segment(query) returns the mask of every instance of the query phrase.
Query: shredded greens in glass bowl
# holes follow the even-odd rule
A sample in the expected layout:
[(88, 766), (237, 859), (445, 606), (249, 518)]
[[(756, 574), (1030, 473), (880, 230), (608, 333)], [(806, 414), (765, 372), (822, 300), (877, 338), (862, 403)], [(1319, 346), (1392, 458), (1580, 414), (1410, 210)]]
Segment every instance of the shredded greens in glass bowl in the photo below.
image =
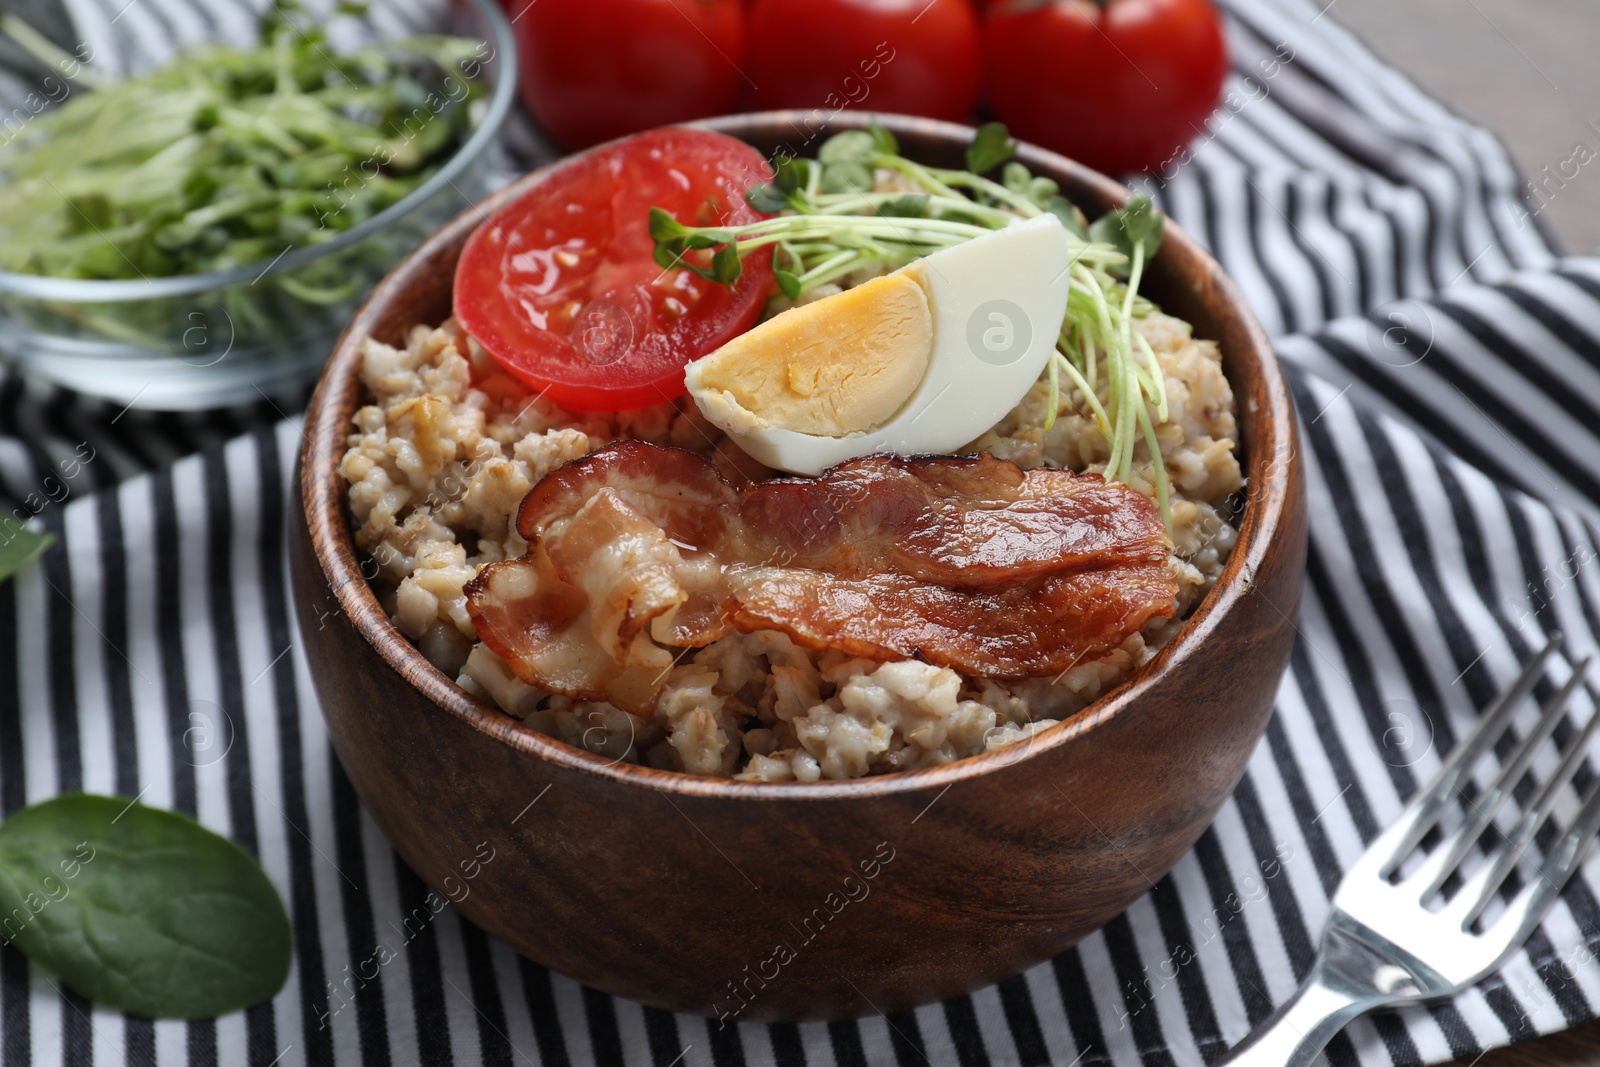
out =
[(338, 16), (364, 45), (340, 51), (298, 5), (281, 2), (268, 7), (255, 48), (235, 48), (213, 43), (185, 51), (157, 69), (116, 81), (67, 55), (14, 17), (0, 18), (0, 29), (72, 85), (58, 107), (41, 112), (0, 147), (0, 354), (43, 376), (83, 391), (153, 407), (198, 407), (233, 402), (313, 376), (340, 328), (379, 277), (433, 229), (489, 190), (483, 159), (515, 97), (513, 48), (504, 18), (491, 0), (473, 0), (465, 7), (474, 36), (428, 35), (384, 39), (359, 4), (341, 4)]

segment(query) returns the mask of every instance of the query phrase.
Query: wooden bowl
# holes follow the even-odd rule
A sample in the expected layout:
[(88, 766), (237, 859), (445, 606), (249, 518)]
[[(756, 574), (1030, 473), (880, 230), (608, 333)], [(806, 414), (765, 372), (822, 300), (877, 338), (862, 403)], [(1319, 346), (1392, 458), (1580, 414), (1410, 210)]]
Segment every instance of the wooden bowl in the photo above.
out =
[[(838, 783), (761, 784), (702, 778), (609, 761), (538, 733), (459, 690), (394, 628), (369, 586), (352, 537), (338, 465), (361, 393), (359, 342), (367, 335), (398, 344), (409, 327), (449, 316), (453, 266), (468, 235), (488, 214), (540, 179), (536, 171), (457, 217), (394, 270), (347, 327), (309, 405), (292, 548), (298, 621), (333, 744), (359, 795), (405, 861), (476, 924), (535, 961), (597, 989), (662, 1008), (724, 1018), (798, 1020), (894, 1011), (994, 983), (1060, 952), (1126, 908), (1190, 848), (1237, 783), (1267, 721), (1293, 638), (1307, 538), (1292, 402), (1266, 337), (1217, 263), (1175, 225), (1146, 276), (1148, 293), (1220, 346), (1237, 401), (1248, 490), (1238, 545), (1221, 579), (1174, 641), (1124, 685), (1037, 739), (939, 768)], [(797, 112), (744, 115), (705, 122), (767, 151), (813, 152), (826, 133), (865, 125), (867, 115), (839, 114), (823, 125)], [(1095, 217), (1126, 199), (1125, 188), (1062, 157), (1024, 145), (1017, 157)], [(951, 124), (880, 115), (911, 158), (957, 167), (973, 131)]]

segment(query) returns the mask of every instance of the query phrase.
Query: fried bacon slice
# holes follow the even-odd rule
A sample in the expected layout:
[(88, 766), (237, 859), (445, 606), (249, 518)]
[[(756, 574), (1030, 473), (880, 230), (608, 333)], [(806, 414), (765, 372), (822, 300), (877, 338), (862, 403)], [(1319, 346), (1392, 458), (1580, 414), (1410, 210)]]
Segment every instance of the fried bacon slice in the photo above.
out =
[(781, 478), (735, 487), (700, 455), (629, 440), (612, 444), (551, 472), (530, 491), (519, 509), (518, 530), (532, 546), (524, 558), (488, 565), (468, 588), (469, 610), (481, 638), (532, 685), (649, 714), (675, 656), (737, 630), (780, 629), (802, 645), (883, 660), (913, 657), (976, 677), (1009, 678), (1048, 676), (1120, 644), (1152, 618), (1172, 615), (1176, 587), (1168, 567), (1170, 548), (1154, 504), (1135, 490), (1071, 472), (1019, 467), (991, 456), (901, 458), (880, 455), (847, 462), (816, 478)]

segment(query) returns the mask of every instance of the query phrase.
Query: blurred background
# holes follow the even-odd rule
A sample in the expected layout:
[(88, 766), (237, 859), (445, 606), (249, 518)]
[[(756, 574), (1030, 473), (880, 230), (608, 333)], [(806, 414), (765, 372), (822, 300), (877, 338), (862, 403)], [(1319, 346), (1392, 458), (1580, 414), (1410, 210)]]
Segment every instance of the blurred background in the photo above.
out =
[[(1600, 41), (1600, 5), (1591, 0), (1335, 0), (1328, 12), (1361, 34), (1371, 48), (1463, 114), (1492, 128), (1507, 144), (1525, 178), (1545, 185), (1542, 198), (1525, 190), (1530, 212), (1539, 210), (1538, 219), (1569, 253), (1600, 250), (1600, 182), (1584, 180), (1583, 172), (1600, 163), (1600, 66), (1594, 59)], [(1598, 157), (1583, 164), (1579, 145), (1588, 147)]]

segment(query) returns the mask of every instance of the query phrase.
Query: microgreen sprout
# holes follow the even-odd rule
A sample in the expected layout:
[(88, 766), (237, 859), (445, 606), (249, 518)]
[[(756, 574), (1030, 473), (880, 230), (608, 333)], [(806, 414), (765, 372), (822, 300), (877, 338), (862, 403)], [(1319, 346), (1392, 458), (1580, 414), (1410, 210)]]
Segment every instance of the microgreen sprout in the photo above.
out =
[[(737, 227), (696, 227), (683, 224), (658, 207), (649, 214), (655, 259), (664, 269), (682, 269), (729, 287), (739, 281), (744, 257), (770, 247), (777, 286), (790, 302), (809, 291), (857, 275), (892, 271), (928, 254), (1040, 214), (1055, 214), (1068, 232), (1072, 250), (1068, 303), (1056, 350), (1042, 375), (1048, 390), (1044, 428), (1054, 425), (1063, 388), (1080, 397), (1087, 416), (1107, 440), (1106, 479), (1125, 482), (1132, 473), (1136, 443), (1145, 442), (1152, 466), (1151, 476), (1164, 522), (1169, 520), (1169, 487), (1154, 428), (1169, 418), (1164, 379), (1152, 349), (1133, 323), (1155, 309), (1138, 291), (1147, 263), (1161, 245), (1164, 219), (1143, 194), (1090, 225), (1050, 178), (1035, 176), (1014, 157), (1018, 147), (1002, 124), (983, 126), (966, 152), (966, 170), (932, 168), (901, 156), (893, 135), (875, 125), (834, 135), (821, 145), (815, 160), (778, 157), (772, 182), (751, 187), (745, 197), (753, 209), (772, 217)], [(985, 176), (999, 167), (999, 181)]]

